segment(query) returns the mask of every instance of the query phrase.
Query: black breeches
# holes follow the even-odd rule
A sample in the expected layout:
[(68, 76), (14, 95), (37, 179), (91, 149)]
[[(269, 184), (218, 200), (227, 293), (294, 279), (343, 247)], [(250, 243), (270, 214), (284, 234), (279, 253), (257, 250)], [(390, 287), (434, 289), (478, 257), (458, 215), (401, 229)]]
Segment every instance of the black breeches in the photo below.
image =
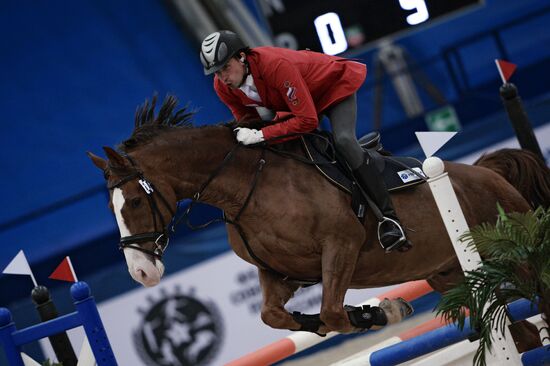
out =
[(356, 95), (355, 93), (350, 96), (339, 103), (327, 109), (325, 113), (329, 119), (332, 129), (334, 137), (336, 150), (344, 157), (353, 170), (358, 168), (364, 163), (364, 153), (357, 140), (356, 133)]

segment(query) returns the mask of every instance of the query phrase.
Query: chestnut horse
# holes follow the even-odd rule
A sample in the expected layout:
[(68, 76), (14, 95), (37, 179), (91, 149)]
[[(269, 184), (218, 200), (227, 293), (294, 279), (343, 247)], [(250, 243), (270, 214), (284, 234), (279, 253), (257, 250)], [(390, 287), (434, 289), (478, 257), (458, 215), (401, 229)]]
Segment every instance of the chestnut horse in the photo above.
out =
[[(105, 147), (107, 160), (89, 153), (93, 163), (103, 171), (110, 191), (110, 205), (116, 217), (121, 234), (121, 242), (131, 276), (145, 286), (154, 286), (159, 282), (164, 270), (161, 257), (167, 244), (168, 224), (176, 211), (178, 201), (189, 198), (220, 208), (224, 211), (229, 242), (236, 255), (258, 267), (263, 298), (261, 317), (264, 322), (274, 328), (297, 330), (302, 326), (283, 307), (302, 283), (298, 280), (316, 280), (322, 282), (321, 326), (319, 333), (331, 331), (348, 332), (356, 330), (351, 324), (343, 306), (344, 295), (349, 288), (381, 287), (425, 278), (436, 291), (447, 290), (462, 277), (461, 269), (428, 185), (422, 184), (391, 194), (396, 210), (414, 246), (410, 251), (385, 253), (376, 240), (376, 219), (370, 212), (363, 224), (350, 208), (350, 196), (337, 188), (319, 174), (314, 167), (275, 153), (262, 146), (248, 147), (237, 145), (231, 127), (224, 125), (211, 125), (198, 128), (190, 125), (190, 113), (175, 110), (177, 100), (168, 96), (155, 116), (155, 99), (137, 109), (134, 133), (115, 150)], [(497, 201), (507, 211), (528, 211), (531, 207), (518, 191), (500, 175), (484, 167), (445, 162), (445, 169), (449, 174), (467, 221), (471, 227), (484, 222), (495, 222), (497, 215)], [(284, 142), (289, 150), (300, 151), (299, 141)], [(541, 168), (529, 164), (525, 169), (534, 170)]]

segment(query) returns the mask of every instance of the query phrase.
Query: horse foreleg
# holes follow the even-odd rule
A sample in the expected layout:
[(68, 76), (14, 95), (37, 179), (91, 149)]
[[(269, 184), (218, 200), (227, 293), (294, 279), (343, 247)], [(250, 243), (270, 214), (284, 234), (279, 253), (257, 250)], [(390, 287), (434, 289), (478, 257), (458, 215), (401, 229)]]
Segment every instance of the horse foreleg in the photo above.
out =
[(260, 283), (262, 291), (262, 299), (261, 318), (263, 322), (271, 327), (279, 329), (299, 330), (302, 325), (295, 321), (291, 315), (285, 310), (284, 306), (298, 288), (299, 286), (284, 281), (279, 277), (272, 273), (266, 270), (258, 269)]
[(320, 333), (327, 333), (328, 331), (349, 332), (355, 331), (344, 308), (344, 298), (354, 272), (360, 246), (352, 243), (341, 244), (338, 240), (324, 245), (322, 255), (322, 276), (323, 288), (320, 318), (325, 325), (320, 328)]

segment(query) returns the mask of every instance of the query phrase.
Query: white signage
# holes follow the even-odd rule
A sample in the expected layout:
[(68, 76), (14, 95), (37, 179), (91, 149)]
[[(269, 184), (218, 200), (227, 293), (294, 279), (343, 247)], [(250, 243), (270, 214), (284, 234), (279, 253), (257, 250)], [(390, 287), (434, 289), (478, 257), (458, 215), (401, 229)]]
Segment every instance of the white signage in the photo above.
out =
[[(250, 265), (239, 258), (232, 252), (227, 252), (163, 279), (158, 286), (151, 288), (139, 288), (102, 303), (98, 306), (101, 317), (119, 365), (221, 365), (289, 335), (290, 331), (273, 329), (263, 323), (260, 317), (261, 295), (256, 267)], [(319, 312), (321, 297), (321, 285), (315, 285), (298, 291), (287, 306), (287, 310), (313, 314)], [(386, 291), (391, 287), (349, 291), (346, 298), (346, 304), (355, 305)], [(70, 337), (77, 353), (82, 343), (83, 331), (70, 331)], [(45, 351), (50, 359), (56, 359), (51, 351)]]

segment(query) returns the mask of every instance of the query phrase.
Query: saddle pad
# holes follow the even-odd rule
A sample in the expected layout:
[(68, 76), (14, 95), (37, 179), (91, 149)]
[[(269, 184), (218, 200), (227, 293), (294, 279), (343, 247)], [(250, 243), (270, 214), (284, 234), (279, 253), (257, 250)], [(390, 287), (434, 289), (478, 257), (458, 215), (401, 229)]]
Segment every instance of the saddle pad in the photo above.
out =
[[(306, 135), (301, 137), (302, 142), (307, 158), (316, 163), (315, 165), (322, 175), (339, 188), (349, 193), (352, 191), (352, 174), (349, 168), (342, 158), (332, 150), (332, 135), (325, 131), (319, 132), (320, 137), (310, 135)], [(384, 156), (372, 149), (367, 151), (375, 161), (376, 166), (381, 173), (389, 191), (393, 191), (406, 188), (424, 182), (417, 174), (426, 178), (421, 168), (422, 164), (419, 160), (411, 157), (406, 157)], [(412, 173), (412, 169), (418, 174)]]

